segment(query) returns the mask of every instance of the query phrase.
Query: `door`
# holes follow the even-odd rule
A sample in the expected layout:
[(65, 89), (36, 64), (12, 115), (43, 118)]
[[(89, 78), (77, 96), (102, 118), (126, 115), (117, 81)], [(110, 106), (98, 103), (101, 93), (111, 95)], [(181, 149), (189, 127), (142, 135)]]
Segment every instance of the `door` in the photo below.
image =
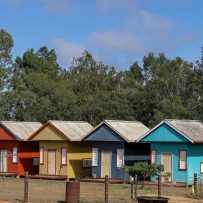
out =
[(48, 175), (56, 175), (56, 151), (54, 150), (48, 150)]
[(0, 159), (1, 157), (0, 162), (0, 171), (3, 172), (8, 172), (8, 161), (7, 150), (1, 150), (0, 153)]
[(101, 171), (101, 177), (105, 177), (105, 175), (108, 175), (109, 179), (111, 176), (111, 151), (102, 151), (102, 156)]
[(171, 177), (169, 179), (170, 182), (172, 180), (172, 154), (170, 153), (162, 153), (162, 163), (164, 167), (164, 173), (169, 172), (171, 175)]

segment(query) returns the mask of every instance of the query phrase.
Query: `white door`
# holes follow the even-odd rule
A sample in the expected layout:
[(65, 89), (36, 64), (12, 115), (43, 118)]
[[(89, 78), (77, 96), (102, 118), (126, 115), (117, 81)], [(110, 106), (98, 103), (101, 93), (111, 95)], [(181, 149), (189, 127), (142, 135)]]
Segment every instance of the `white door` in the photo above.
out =
[(48, 175), (56, 175), (56, 151), (54, 150), (48, 150)]
[[(172, 154), (170, 153), (162, 153), (162, 163), (164, 167), (164, 173), (169, 172), (171, 175), (172, 176)], [(169, 179), (170, 182), (172, 179), (172, 178), (171, 176)]]
[(104, 178), (106, 174), (107, 176), (108, 174), (109, 179), (111, 176), (111, 151), (102, 151), (102, 156), (101, 171), (101, 177)]
[(8, 172), (8, 163), (7, 150), (1, 150), (0, 153), (0, 159), (1, 157), (0, 162), (0, 171), (3, 172), (1, 171), (5, 172)]

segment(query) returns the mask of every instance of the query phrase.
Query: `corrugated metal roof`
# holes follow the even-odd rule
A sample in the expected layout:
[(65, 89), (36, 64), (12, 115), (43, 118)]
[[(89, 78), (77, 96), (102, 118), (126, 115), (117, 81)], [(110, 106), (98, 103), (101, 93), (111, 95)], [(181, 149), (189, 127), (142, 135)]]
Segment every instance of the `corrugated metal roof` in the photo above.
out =
[(105, 124), (106, 123), (113, 129), (121, 135), (126, 141), (130, 142), (134, 142), (148, 131), (149, 131), (149, 128), (145, 126), (145, 125), (140, 122), (136, 121), (131, 121), (113, 120), (105, 120)]
[(164, 121), (173, 127), (181, 133), (183, 134), (190, 139), (194, 141), (203, 140), (203, 123), (201, 121), (197, 120), (187, 120), (169, 119), (165, 119)]
[(40, 122), (29, 122), (13, 121), (1, 121), (1, 124), (9, 131), (18, 139), (23, 140), (27, 140), (29, 136), (31, 136), (35, 131), (39, 129), (42, 125)]
[(81, 138), (83, 136), (89, 131), (93, 129), (93, 125), (92, 127), (88, 122), (78, 121), (62, 121), (50, 120), (49, 122), (53, 125), (64, 134), (72, 141), (79, 141)]
[(87, 137), (93, 132), (97, 129), (102, 125), (105, 124), (109, 127), (115, 132), (119, 135), (125, 140), (128, 142), (134, 142), (140, 137), (146, 133), (150, 129), (145, 126), (145, 125), (140, 122), (136, 121), (132, 121), (114, 120), (105, 120), (102, 122), (93, 129), (90, 131), (84, 136), (81, 138), (83, 139)]

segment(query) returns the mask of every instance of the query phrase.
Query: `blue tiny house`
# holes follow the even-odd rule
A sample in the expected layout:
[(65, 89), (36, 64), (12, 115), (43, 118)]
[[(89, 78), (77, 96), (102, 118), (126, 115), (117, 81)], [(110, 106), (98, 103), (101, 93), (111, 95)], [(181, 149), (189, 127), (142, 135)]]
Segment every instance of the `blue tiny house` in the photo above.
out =
[(184, 183), (191, 184), (195, 173), (199, 174), (203, 173), (203, 123), (199, 121), (195, 120), (184, 120), (170, 119), (166, 119), (160, 123), (140, 138), (137, 142), (151, 143), (151, 162), (155, 162), (164, 165), (164, 172), (170, 172), (171, 176), (170, 181), (176, 183)]
[(107, 174), (110, 178), (125, 179), (129, 176), (120, 169), (124, 165), (131, 165), (138, 161), (145, 161), (150, 162), (150, 143), (136, 143), (136, 140), (150, 130), (141, 123), (136, 121), (119, 121), (105, 120), (97, 126), (84, 137), (83, 140), (92, 143), (92, 173), (93, 177), (98, 178), (102, 178)]

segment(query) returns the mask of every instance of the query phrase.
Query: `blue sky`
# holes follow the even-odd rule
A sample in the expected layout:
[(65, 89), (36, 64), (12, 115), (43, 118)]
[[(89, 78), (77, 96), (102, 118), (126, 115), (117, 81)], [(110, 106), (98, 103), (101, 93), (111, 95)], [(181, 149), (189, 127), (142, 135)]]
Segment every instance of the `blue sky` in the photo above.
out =
[(70, 64), (73, 58), (81, 55), (84, 49), (92, 53), (97, 60), (102, 60), (105, 64), (114, 65), (119, 69), (126, 69), (135, 61), (141, 62), (144, 55), (150, 52), (158, 53), (163, 52), (170, 58), (179, 56), (192, 62), (199, 59), (201, 55), (200, 48), (203, 44), (203, 1), (201, 0), (0, 0), (0, 28), (6, 29), (13, 37), (14, 41), (13, 56), (21, 55), (29, 48), (39, 49), (41, 46), (46, 45), (51, 49), (55, 49), (58, 56), (58, 61), (62, 67), (67, 68)]

